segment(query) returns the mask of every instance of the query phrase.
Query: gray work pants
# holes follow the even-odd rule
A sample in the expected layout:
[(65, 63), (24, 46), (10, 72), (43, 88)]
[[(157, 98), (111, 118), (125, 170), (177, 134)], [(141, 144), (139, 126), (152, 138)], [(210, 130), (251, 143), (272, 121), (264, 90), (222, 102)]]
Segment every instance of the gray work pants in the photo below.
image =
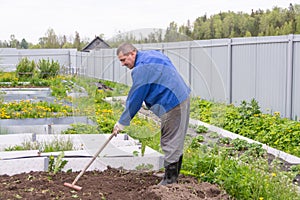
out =
[(161, 116), (161, 146), (164, 153), (164, 165), (165, 167), (172, 163), (177, 162), (179, 158), (183, 153), (184, 141), (189, 123), (190, 103), (190, 98), (188, 98), (180, 104)]

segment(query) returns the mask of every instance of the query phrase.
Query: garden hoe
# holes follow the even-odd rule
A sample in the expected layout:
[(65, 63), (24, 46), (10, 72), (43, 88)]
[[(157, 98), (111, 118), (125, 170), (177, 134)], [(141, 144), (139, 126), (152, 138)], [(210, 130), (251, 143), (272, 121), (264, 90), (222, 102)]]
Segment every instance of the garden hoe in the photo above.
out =
[(97, 152), (93, 157), (91, 161), (86, 165), (84, 169), (80, 172), (72, 183), (69, 183), (65, 182), (64, 185), (65, 186), (69, 187), (78, 191), (82, 189), (83, 188), (77, 185), (75, 185), (79, 179), (89, 167), (102, 151), (106, 146), (112, 138), (112, 137), (117, 135), (116, 131), (115, 133), (114, 131), (111, 135), (103, 145)]

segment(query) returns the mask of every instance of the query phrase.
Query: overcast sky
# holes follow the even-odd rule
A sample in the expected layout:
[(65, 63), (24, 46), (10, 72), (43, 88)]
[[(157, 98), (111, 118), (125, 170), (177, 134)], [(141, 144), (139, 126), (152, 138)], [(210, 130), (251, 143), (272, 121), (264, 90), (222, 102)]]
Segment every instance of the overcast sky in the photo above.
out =
[(115, 36), (119, 31), (123, 33), (134, 30), (147, 28), (164, 29), (173, 21), (179, 26), (187, 23), (187, 21), (193, 22), (196, 18), (207, 14), (208, 17), (221, 11), (241, 11), (246, 13), (250, 13), (251, 9), (258, 10), (258, 9), (269, 10), (276, 6), (283, 8), (288, 8), (289, 4), (300, 4), (300, 0), (0, 0), (0, 41), (10, 40), (10, 35), (14, 34), (16, 38), (20, 41), (24, 38), (29, 42), (36, 44), (39, 38), (44, 36), (49, 28), (53, 29), (57, 35), (75, 36), (75, 30), (79, 33), (80, 37), (92, 39), (97, 35), (104, 34), (104, 39), (108, 39)]

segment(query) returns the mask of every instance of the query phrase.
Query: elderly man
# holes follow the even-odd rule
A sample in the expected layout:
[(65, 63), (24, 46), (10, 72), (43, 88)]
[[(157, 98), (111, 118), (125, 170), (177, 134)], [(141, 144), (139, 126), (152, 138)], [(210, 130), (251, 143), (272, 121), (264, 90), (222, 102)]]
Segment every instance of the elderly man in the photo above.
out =
[(163, 180), (158, 184), (161, 185), (176, 183), (182, 165), (183, 149), (184, 141), (189, 122), (190, 98), (189, 100), (190, 90), (168, 57), (159, 51), (154, 50), (138, 51), (132, 44), (124, 43), (117, 48), (117, 55), (122, 65), (132, 70), (132, 85), (126, 101), (126, 107), (119, 120), (114, 126), (113, 133), (119, 133), (125, 126), (129, 126), (131, 120), (139, 110), (144, 102), (147, 107), (156, 115), (161, 118), (161, 146), (164, 153), (164, 164), (165, 172)]

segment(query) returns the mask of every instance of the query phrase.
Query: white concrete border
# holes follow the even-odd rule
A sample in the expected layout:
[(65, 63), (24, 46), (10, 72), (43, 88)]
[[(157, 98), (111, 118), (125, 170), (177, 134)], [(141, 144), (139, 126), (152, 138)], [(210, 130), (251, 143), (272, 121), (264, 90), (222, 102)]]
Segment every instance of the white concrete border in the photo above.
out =
[(300, 164), (300, 158), (295, 156), (276, 149), (268, 146), (267, 145), (256, 141), (237, 134), (231, 132), (220, 128), (195, 119), (190, 119), (190, 124), (195, 125), (201, 125), (206, 127), (211, 131), (215, 132), (224, 137), (228, 137), (232, 139), (236, 139), (237, 138), (245, 140), (250, 143), (255, 143), (262, 144), (262, 147), (269, 153), (275, 156), (276, 157), (280, 158), (291, 164)]

